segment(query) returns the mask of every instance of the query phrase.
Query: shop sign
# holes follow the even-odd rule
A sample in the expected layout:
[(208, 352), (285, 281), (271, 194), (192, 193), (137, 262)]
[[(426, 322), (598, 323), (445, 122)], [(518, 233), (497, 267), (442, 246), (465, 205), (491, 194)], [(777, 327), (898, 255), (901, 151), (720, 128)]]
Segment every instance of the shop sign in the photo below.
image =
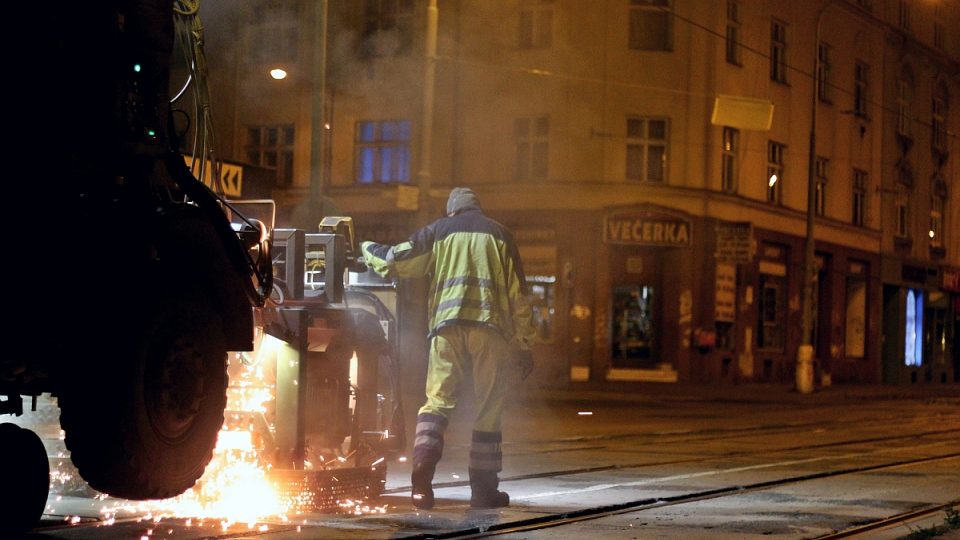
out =
[(691, 234), (692, 226), (690, 220), (674, 215), (663, 212), (651, 211), (635, 211), (610, 214), (605, 217), (604, 228), (604, 242), (618, 244), (688, 247), (691, 245)]
[(943, 279), (942, 288), (945, 290), (955, 292), (960, 292), (960, 268), (952, 267), (943, 267), (942, 272)]

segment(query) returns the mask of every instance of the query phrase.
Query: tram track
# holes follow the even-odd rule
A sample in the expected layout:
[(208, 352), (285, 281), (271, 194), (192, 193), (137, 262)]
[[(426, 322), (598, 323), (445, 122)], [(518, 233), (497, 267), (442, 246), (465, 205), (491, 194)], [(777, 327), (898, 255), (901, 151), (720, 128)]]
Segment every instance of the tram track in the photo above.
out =
[(852, 538), (872, 536), (879, 531), (892, 528), (948, 509), (960, 507), (960, 499), (955, 499), (947, 503), (931, 505), (905, 512), (867, 523), (815, 537), (811, 540), (833, 540), (843, 538)]
[[(441, 532), (433, 532), (402, 536), (406, 540), (428, 540), (481, 538), (548, 529), (619, 515), (693, 503), (707, 500), (739, 495), (817, 480), (917, 465), (960, 459), (960, 451), (944, 454), (856, 467), (848, 467), (810, 473), (746, 484), (739, 484), (670, 496), (639, 499), (579, 509), (567, 512), (546, 514), (535, 517)], [(870, 523), (859, 527), (865, 532), (918, 517), (906, 513), (879, 520), (876, 527), (866, 528)], [(841, 531), (817, 538), (836, 538), (851, 537), (859, 533)], [(958, 503), (954, 501), (934, 508), (924, 509), (927, 514)]]
[[(707, 456), (668, 460), (620, 463), (508, 476), (502, 477), (500, 482), (520, 481), (619, 470), (645, 468), (650, 467), (701, 463), (723, 459), (763, 456), (780, 453), (843, 447), (860, 444), (866, 444), (904, 440), (954, 433), (960, 433), (960, 429), (944, 429), (881, 437), (871, 437), (842, 441), (792, 446), (756, 451), (743, 450), (724, 452)], [(468, 481), (452, 481), (450, 482), (434, 482), (435, 489), (470, 485)], [(412, 487), (408, 485), (382, 490), (385, 495), (408, 492)], [(603, 446), (594, 446), (586, 449), (593, 450), (608, 448)], [(547, 451), (540, 454), (549, 454), (553, 451)]]

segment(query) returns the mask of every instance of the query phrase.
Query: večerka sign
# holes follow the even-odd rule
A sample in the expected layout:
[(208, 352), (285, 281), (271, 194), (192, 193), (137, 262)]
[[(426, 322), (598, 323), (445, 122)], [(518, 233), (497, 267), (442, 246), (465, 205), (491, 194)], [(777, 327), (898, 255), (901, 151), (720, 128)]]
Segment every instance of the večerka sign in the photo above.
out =
[(635, 211), (612, 214), (605, 217), (604, 228), (604, 241), (608, 243), (623, 244), (686, 247), (691, 246), (691, 222), (687, 219), (674, 215), (662, 212), (646, 211)]

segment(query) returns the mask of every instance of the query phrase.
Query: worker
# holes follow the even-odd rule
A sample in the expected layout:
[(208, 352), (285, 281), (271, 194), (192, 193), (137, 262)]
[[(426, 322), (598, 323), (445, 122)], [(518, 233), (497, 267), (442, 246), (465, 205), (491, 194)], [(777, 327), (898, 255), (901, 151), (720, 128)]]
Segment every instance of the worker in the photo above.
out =
[(413, 506), (422, 509), (432, 508), (434, 503), (432, 482), (436, 466), (442, 456), (445, 432), (450, 414), (456, 406), (460, 383), (472, 374), (477, 408), (473, 426), (469, 468), (472, 508), (501, 508), (509, 504), (509, 495), (499, 490), (498, 474), (502, 469), (501, 418), (509, 387), (519, 379), (524, 380), (534, 368), (530, 347), (535, 333), (521, 261), (510, 230), (484, 215), (476, 194), (469, 188), (455, 187), (449, 195), (445, 216), (415, 232), (407, 241), (391, 246), (366, 241), (361, 244), (366, 264), (382, 276), (415, 277), (427, 276), (430, 281), (428, 303), (430, 341), (425, 403), (418, 411), (411, 478)]

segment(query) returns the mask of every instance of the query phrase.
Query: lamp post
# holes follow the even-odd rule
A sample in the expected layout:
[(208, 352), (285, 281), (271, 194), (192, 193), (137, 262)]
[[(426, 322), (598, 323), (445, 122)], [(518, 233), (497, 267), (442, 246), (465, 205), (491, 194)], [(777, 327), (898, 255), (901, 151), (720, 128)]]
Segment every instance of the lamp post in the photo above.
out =
[(803, 277), (801, 343), (797, 351), (796, 376), (797, 391), (806, 395), (813, 391), (814, 381), (813, 365), (814, 347), (812, 340), (812, 333), (814, 317), (813, 308), (813, 290), (816, 277), (815, 258), (815, 239), (814, 232), (816, 185), (815, 171), (816, 165), (816, 136), (820, 73), (820, 45), (821, 27), (824, 13), (834, 2), (829, 0), (818, 11), (815, 24), (814, 63), (811, 103), (811, 118), (809, 140), (806, 225), (804, 259), (802, 267)]

